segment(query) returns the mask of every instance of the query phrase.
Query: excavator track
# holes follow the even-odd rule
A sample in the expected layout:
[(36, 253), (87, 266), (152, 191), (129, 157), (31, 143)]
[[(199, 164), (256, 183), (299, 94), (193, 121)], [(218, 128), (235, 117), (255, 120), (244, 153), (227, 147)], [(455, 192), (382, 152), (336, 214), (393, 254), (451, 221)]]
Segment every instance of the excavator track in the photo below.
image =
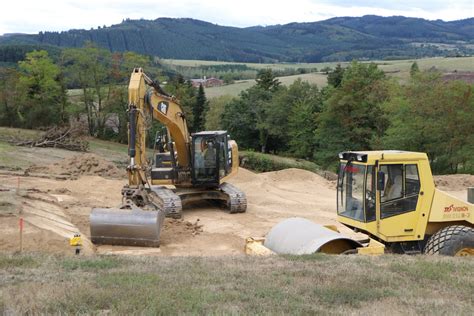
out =
[(245, 193), (241, 191), (236, 187), (228, 183), (222, 183), (219, 188), (222, 192), (228, 196), (227, 205), (228, 210), (231, 214), (236, 213), (242, 213), (246, 212), (247, 206), (247, 201)]
[(182, 218), (182, 203), (180, 197), (172, 190), (165, 187), (151, 187), (151, 191), (156, 195), (157, 201), (156, 201), (161, 210), (166, 214), (166, 217), (177, 218)]

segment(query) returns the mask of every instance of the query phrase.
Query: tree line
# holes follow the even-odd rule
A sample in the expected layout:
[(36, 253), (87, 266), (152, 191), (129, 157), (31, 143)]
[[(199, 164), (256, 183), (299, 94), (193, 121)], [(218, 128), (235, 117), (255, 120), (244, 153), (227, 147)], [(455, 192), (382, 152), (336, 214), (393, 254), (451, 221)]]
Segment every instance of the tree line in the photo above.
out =
[[(415, 62), (411, 68), (409, 81), (401, 82), (387, 76), (374, 64), (353, 62), (346, 68), (338, 66), (328, 74), (328, 85), (322, 88), (299, 79), (287, 87), (280, 83), (270, 68), (258, 72), (255, 86), (241, 92), (239, 97), (222, 96), (208, 101), (203, 87), (195, 88), (181, 75), (165, 76), (161, 68), (148, 57), (131, 52), (113, 53), (89, 44), (85, 48), (66, 48), (54, 59), (44, 50), (30, 52), (13, 68), (0, 68), (0, 125), (27, 128), (44, 128), (83, 120), (88, 135), (127, 143), (127, 85), (131, 70), (135, 67), (143, 67), (151, 77), (166, 83), (165, 89), (181, 101), (191, 131), (227, 129), (242, 149), (290, 156), (314, 161), (325, 169), (335, 167), (338, 152), (348, 150), (396, 149), (427, 152), (435, 173), (474, 172), (474, 85), (459, 81), (445, 81), (440, 73), (433, 71), (421, 72)], [(150, 139), (162, 126), (154, 121), (149, 131)]]
[[(128, 117), (126, 113), (128, 99), (127, 87), (132, 69), (136, 67), (143, 67), (148, 75), (162, 82), (170, 78), (163, 75), (160, 65), (153, 62), (150, 57), (131, 52), (111, 53), (107, 50), (89, 44), (82, 48), (71, 48), (62, 50), (60, 54), (53, 58), (46, 50), (36, 50), (26, 53), (24, 60), (19, 61), (15, 67), (0, 67), (0, 125), (5, 126), (35, 129), (78, 122), (87, 129), (89, 135), (100, 138), (127, 142), (127, 129)], [(204, 112), (207, 103), (203, 88), (195, 89), (181, 76), (175, 76), (168, 81), (167, 89), (181, 100), (187, 116), (191, 132), (203, 128)], [(154, 122), (150, 131), (150, 137), (160, 127), (160, 123)]]
[(365, 150), (394, 149), (425, 152), (429, 155), (434, 173), (474, 172), (474, 85), (459, 81), (444, 81), (441, 74), (433, 71), (420, 72), (415, 62), (411, 69), (411, 78), (404, 84), (388, 77), (374, 64), (352, 62), (347, 68), (337, 67), (328, 75), (328, 87), (321, 88), (299, 79), (287, 87), (281, 85), (270, 69), (261, 71), (258, 76), (256, 85), (242, 92), (238, 98), (223, 97), (211, 100), (209, 110), (206, 116), (206, 127), (210, 129), (227, 129), (242, 148), (271, 153), (289, 155), (314, 161), (324, 168), (333, 168), (337, 162), (337, 153), (346, 150)]

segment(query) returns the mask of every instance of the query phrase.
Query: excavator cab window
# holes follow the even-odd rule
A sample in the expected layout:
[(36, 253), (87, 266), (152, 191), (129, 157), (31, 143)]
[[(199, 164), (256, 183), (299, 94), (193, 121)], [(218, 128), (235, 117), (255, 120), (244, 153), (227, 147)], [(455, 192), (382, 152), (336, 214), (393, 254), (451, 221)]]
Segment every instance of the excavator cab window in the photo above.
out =
[(211, 132), (201, 132), (192, 135), (192, 160), (193, 164), (192, 179), (194, 185), (211, 186), (218, 186), (220, 178), (226, 175), (227, 171), (226, 165), (227, 159), (226, 155), (227, 153), (226, 143), (227, 145), (227, 133)]

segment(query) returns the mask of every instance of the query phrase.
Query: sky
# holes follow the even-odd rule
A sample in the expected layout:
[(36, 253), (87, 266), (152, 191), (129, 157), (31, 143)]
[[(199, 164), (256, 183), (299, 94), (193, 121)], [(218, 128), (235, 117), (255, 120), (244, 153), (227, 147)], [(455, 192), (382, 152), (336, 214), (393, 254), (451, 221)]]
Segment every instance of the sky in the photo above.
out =
[(401, 15), (411, 17), (418, 17), (433, 20), (440, 19), (448, 21), (474, 17), (474, 0), (399, 0), (395, 1), (371, 0), (235, 0), (94, 0), (3, 0), (0, 7), (0, 34), (9, 33), (37, 33), (41, 31), (65, 31), (71, 29), (87, 29), (118, 24), (125, 18), (138, 19), (155, 19), (161, 17), (184, 18), (192, 18), (228, 26), (246, 27), (246, 26), (282, 24), (293, 22), (310, 22), (322, 20), (338, 16), (361, 16), (369, 14), (385, 16)]

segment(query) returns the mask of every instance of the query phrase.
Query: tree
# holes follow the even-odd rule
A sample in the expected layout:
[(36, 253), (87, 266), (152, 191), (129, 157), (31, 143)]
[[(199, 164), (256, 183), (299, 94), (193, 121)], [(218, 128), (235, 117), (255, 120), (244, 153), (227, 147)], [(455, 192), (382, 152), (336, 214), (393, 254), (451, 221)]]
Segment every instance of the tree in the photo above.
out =
[(317, 127), (317, 116), (322, 110), (324, 97), (316, 85), (313, 85), (305, 81), (298, 79), (288, 88), (287, 95), (284, 101), (289, 110), (288, 117), (287, 131), (288, 139), (289, 151), (297, 157), (308, 159), (312, 159), (316, 148), (316, 144), (314, 134)]
[(327, 80), (329, 85), (331, 85), (337, 88), (338, 87), (340, 86), (343, 78), (344, 72), (344, 67), (343, 69), (339, 63), (334, 70), (328, 74)]
[(60, 124), (65, 117), (64, 112), (64, 104), (66, 97), (66, 91), (62, 86), (59, 80), (61, 73), (59, 67), (54, 64), (46, 51), (34, 51), (26, 54), (26, 60), (19, 62), (20, 75), (18, 84), (20, 91), (23, 91), (21, 98), (21, 102), (17, 110), (17, 114), (22, 127), (31, 128)]
[(204, 129), (205, 114), (208, 107), (208, 103), (203, 86), (200, 83), (198, 90), (198, 91), (195, 102), (193, 106), (193, 128), (195, 132), (196, 132), (200, 131)]
[(103, 136), (105, 132), (106, 123), (108, 116), (107, 110), (105, 107), (106, 102), (109, 97), (112, 88), (111, 81), (112, 76), (111, 55), (109, 51), (88, 45), (84, 48), (64, 49), (63, 58), (70, 79), (72, 84), (78, 86), (82, 91), (82, 101), (84, 108), (83, 112), (87, 115), (89, 134), (95, 136)]
[(258, 72), (256, 77), (257, 87), (265, 91), (271, 91), (273, 92), (277, 90), (281, 83), (280, 82), (275, 76), (272, 71), (271, 68), (266, 68), (268, 69), (263, 69)]
[(0, 125), (13, 127), (17, 126), (21, 126), (19, 121), (18, 110), (21, 103), (20, 98), (22, 94), (18, 86), (19, 78), (20, 75), (16, 69), (10, 68), (0, 68)]
[(257, 123), (256, 118), (253, 111), (252, 104), (241, 98), (234, 98), (232, 101), (226, 104), (221, 118), (222, 120), (222, 125), (229, 133), (234, 140), (236, 140), (240, 148), (253, 149), (258, 149), (259, 145), (259, 132), (256, 127)]
[(154, 67), (152, 67), (151, 61), (149, 56), (141, 55), (134, 52), (124, 52), (121, 57), (120, 72), (122, 76), (122, 82), (128, 82), (130, 75), (134, 68), (143, 68), (146, 73), (152, 78), (158, 76), (158, 73)]
[(191, 82), (184, 79), (182, 75), (179, 74), (170, 80), (166, 86), (166, 91), (171, 94), (177, 97), (185, 115), (189, 130), (194, 132), (194, 120), (193, 109), (196, 103), (196, 89), (192, 86)]
[(332, 165), (337, 159), (337, 153), (346, 150), (370, 150), (375, 138), (382, 136), (387, 126), (387, 122), (384, 118), (381, 106), (388, 98), (388, 86), (383, 71), (378, 69), (375, 64), (365, 64), (354, 62), (345, 70), (341, 85), (335, 89), (324, 105), (324, 110), (317, 118), (318, 127), (316, 131), (316, 140), (318, 147), (316, 157), (319, 163), (326, 167)]
[(209, 100), (209, 108), (207, 112), (205, 118), (205, 130), (219, 130), (224, 129), (222, 122), (222, 116), (225, 109), (226, 104), (231, 102), (234, 98), (228, 95), (224, 95), (222, 96), (216, 97)]
[(410, 75), (412, 78), (417, 74), (420, 72), (419, 66), (418, 65), (416, 61), (414, 61), (411, 66), (410, 71)]
[(386, 106), (387, 115), (391, 118), (391, 124), (382, 140), (385, 147), (389, 149), (397, 149), (426, 152), (430, 159), (433, 172), (438, 173), (474, 172), (474, 166), (474, 100), (474, 87), (462, 81), (443, 81), (440, 73), (428, 72), (422, 72), (404, 87), (395, 91), (390, 101)]

